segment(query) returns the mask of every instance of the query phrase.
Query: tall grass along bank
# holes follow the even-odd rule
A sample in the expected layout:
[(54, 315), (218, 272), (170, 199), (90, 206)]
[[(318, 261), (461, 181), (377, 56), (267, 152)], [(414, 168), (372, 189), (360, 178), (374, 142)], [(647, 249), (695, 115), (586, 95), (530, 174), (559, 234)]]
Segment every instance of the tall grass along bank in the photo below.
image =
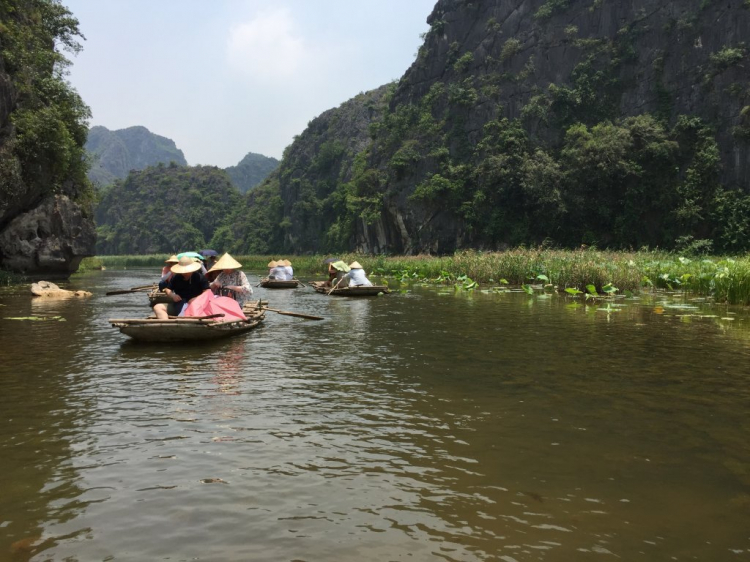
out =
[[(486, 285), (544, 286), (549, 289), (590, 294), (635, 293), (660, 289), (681, 291), (714, 298), (717, 302), (750, 305), (750, 257), (715, 257), (693, 258), (662, 251), (614, 252), (591, 249), (572, 251), (541, 249), (516, 249), (510, 251), (493, 253), (466, 251), (440, 257), (425, 255), (392, 257), (345, 254), (335, 256), (349, 263), (357, 259), (369, 274), (412, 281), (454, 284), (463, 287)], [(291, 259), (297, 275), (325, 275), (324, 255), (295, 256), (279, 255), (235, 256), (246, 270), (263, 270), (270, 260), (284, 258)], [(165, 255), (141, 256), (97, 256), (97, 264), (109, 267), (157, 267), (163, 265)]]

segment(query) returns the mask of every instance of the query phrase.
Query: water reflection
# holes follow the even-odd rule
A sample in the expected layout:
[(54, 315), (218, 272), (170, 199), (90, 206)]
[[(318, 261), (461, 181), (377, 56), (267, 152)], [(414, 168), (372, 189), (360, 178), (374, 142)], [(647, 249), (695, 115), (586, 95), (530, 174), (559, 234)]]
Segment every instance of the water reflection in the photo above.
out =
[[(89, 306), (86, 302), (56, 301), (32, 299), (25, 292), (15, 298), (2, 300), (2, 317), (0, 321), (3, 349), (3, 359), (0, 374), (3, 391), (0, 397), (0, 410), (3, 414), (3, 423), (0, 432), (0, 456), (3, 460), (3, 480), (8, 483), (0, 494), (0, 511), (3, 515), (0, 552), (14, 560), (28, 560), (35, 554), (53, 546), (60, 540), (66, 540), (86, 532), (85, 526), (76, 528), (62, 536), (46, 532), (50, 524), (61, 524), (75, 519), (99, 494), (90, 490), (70, 461), (76, 454), (85, 455), (92, 449), (88, 430), (96, 402), (84, 392), (89, 382), (89, 375), (80, 370), (79, 339), (85, 332), (85, 316)], [(19, 317), (25, 320), (6, 320)]]
[(212, 381), (217, 387), (219, 392), (223, 394), (240, 394), (240, 384), (242, 375), (246, 368), (245, 360), (247, 352), (245, 346), (241, 340), (233, 340), (227, 345), (227, 349), (220, 354), (216, 361), (215, 375)]
[(140, 296), (103, 297), (107, 289), (145, 284), (137, 274), (108, 273), (98, 277), (95, 298), (80, 307), (59, 304), (35, 311), (27, 300), (0, 296), (0, 316), (62, 315), (66, 323), (27, 322), (1, 334), (11, 353), (0, 369), (3, 408), (14, 420), (3, 430), (0, 446), (10, 479), (0, 486), (0, 513), (15, 514), (0, 524), (0, 553), (31, 536), (35, 551), (16, 546), (15, 559), (37, 559), (184, 558), (269, 560), (310, 559), (576, 560), (595, 554), (631, 559), (719, 559), (750, 554), (748, 536), (750, 485), (748, 478), (748, 313), (669, 296), (596, 302), (520, 294), (457, 293), (418, 287), (385, 297), (359, 300), (330, 298), (307, 291), (257, 292), (275, 307), (327, 317), (322, 323), (269, 314), (266, 327), (245, 337), (195, 346), (132, 346), (106, 322), (109, 317), (143, 315), (149, 310)]

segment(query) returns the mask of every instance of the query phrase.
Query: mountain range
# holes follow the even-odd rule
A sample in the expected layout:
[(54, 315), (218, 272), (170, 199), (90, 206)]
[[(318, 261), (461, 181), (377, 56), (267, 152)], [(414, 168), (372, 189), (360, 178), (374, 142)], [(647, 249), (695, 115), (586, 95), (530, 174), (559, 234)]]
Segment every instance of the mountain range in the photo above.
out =
[[(89, 179), (97, 186), (102, 187), (112, 184), (117, 179), (125, 179), (131, 170), (141, 170), (160, 163), (187, 166), (188, 164), (183, 153), (171, 139), (153, 133), (143, 126), (135, 126), (118, 130), (110, 130), (101, 125), (90, 128), (85, 148), (91, 164), (88, 174)], [(279, 163), (277, 159), (250, 152), (237, 165), (225, 169), (239, 193), (245, 193), (260, 183)]]

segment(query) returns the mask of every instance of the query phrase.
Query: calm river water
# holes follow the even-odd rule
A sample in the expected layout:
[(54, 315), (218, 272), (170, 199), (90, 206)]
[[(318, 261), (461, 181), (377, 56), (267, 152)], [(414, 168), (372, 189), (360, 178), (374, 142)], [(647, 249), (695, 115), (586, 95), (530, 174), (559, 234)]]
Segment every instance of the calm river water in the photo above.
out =
[(182, 561), (423, 561), (750, 560), (750, 313), (665, 295), (586, 307), (560, 296), (455, 292), (445, 288), (419, 287), (361, 301), (327, 297), (306, 289), (256, 292), (273, 307), (326, 317), (318, 322), (269, 313), (264, 327), (240, 337), (202, 345), (137, 345), (108, 325), (107, 318), (145, 316), (149, 311), (145, 294), (105, 297), (104, 292), (149, 283), (158, 271), (100, 271), (77, 277), (65, 287), (94, 291), (92, 299), (64, 302), (32, 300), (26, 287), (0, 291), (0, 561), (53, 560)]

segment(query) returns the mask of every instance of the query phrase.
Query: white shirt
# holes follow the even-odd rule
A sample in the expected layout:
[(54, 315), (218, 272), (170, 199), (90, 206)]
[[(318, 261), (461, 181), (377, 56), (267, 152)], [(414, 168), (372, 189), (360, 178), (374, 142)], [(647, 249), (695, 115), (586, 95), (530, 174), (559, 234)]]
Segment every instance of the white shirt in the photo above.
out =
[(291, 280), (291, 276), (288, 276), (286, 270), (284, 266), (279, 266), (272, 268), (269, 274), (269, 278), (282, 281)]
[(367, 278), (363, 269), (355, 268), (357, 269), (351, 269), (349, 273), (347, 273), (346, 278), (348, 278), (348, 286), (372, 286), (372, 284)]

